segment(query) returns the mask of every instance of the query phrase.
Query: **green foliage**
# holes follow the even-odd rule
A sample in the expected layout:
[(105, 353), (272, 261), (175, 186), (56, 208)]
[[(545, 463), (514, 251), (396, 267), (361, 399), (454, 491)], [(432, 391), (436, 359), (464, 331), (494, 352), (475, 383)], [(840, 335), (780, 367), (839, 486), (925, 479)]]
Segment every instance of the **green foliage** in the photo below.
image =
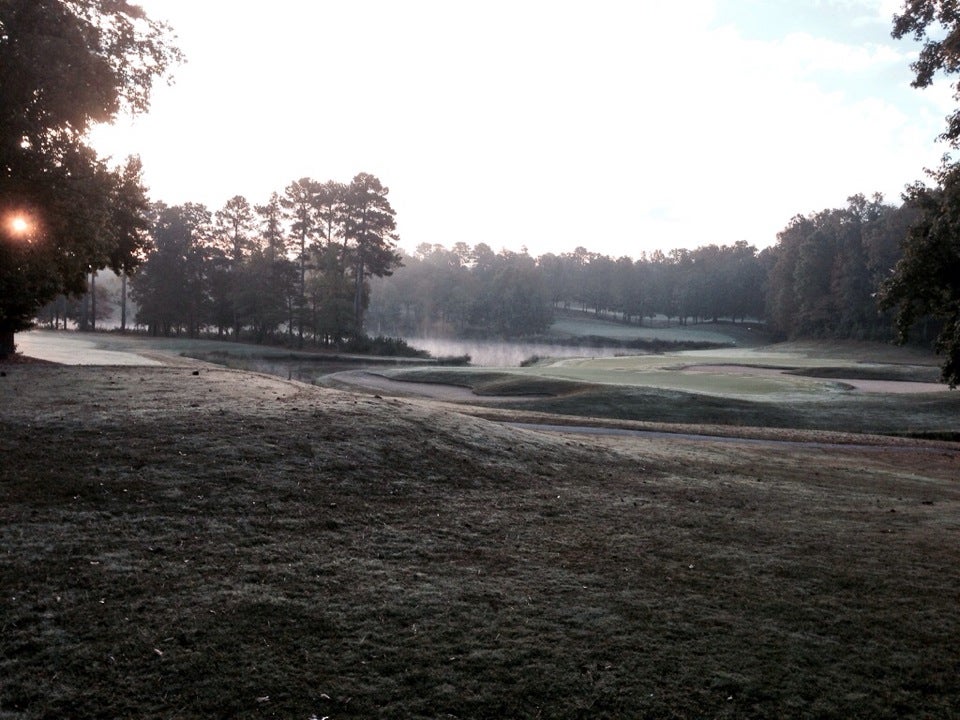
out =
[(139, 306), (138, 322), (147, 326), (153, 335), (186, 334), (195, 338), (206, 323), (214, 303), (208, 284), (211, 273), (212, 260), (203, 240), (209, 230), (211, 215), (202, 205), (187, 204), (170, 208), (158, 206), (153, 232), (153, 249), (132, 282), (132, 294)]
[(345, 193), (343, 215), (343, 233), (344, 245), (349, 248), (347, 256), (353, 272), (354, 292), (354, 332), (359, 334), (363, 325), (363, 316), (369, 301), (368, 287), (366, 281), (368, 276), (387, 277), (400, 262), (400, 256), (396, 249), (397, 236), (396, 232), (395, 213), (387, 197), (389, 190), (374, 176), (367, 173), (360, 173), (353, 178)]
[(823, 337), (869, 339), (888, 339), (890, 319), (878, 312), (875, 296), (882, 279), (887, 276), (897, 256), (897, 247), (913, 211), (886, 205), (878, 194), (868, 201), (862, 194), (848, 198), (848, 208), (829, 209), (807, 216), (796, 216), (778, 236), (778, 244), (767, 252), (767, 316), (774, 332), (786, 337)]
[(555, 309), (588, 309), (598, 316), (613, 316), (631, 324), (659, 314), (677, 318), (682, 323), (688, 318), (707, 319), (761, 317), (763, 310), (764, 267), (754, 247), (740, 241), (732, 246), (711, 245), (692, 251), (674, 251), (669, 258), (661, 253), (635, 261), (626, 256), (615, 259), (580, 248), (562, 255), (547, 254), (535, 259), (525, 253), (502, 252), (495, 254), (483, 243), (474, 248), (421, 245), (393, 277), (376, 285), (377, 295), (371, 311), (378, 321), (395, 332), (410, 334), (469, 335), (512, 337), (540, 335), (552, 324)]
[(411, 347), (404, 339), (381, 336), (374, 337), (364, 336), (353, 336), (344, 344), (344, 351), (387, 357), (430, 358), (430, 353)]
[(348, 338), (362, 336), (364, 315), (369, 299), (369, 278), (388, 275), (400, 260), (394, 246), (396, 240), (394, 212), (386, 198), (388, 191), (374, 176), (361, 172), (349, 186), (303, 178), (288, 185), (283, 196), (274, 193), (265, 205), (252, 206), (242, 195), (231, 198), (222, 209), (213, 214), (204, 206), (190, 203), (170, 208), (158, 205), (152, 234), (154, 246), (133, 283), (134, 295), (141, 307), (137, 320), (155, 334), (185, 334), (194, 337), (215, 327), (218, 336), (252, 334), (256, 342), (278, 341), (285, 330), (291, 339), (295, 330), (299, 345), (308, 340), (326, 346), (338, 346)]
[(501, 254), (502, 260), (487, 281), (487, 291), (481, 298), (481, 303), (474, 306), (472, 318), (491, 327), (495, 333), (504, 337), (513, 337), (535, 334), (546, 329), (553, 320), (552, 309), (548, 302), (548, 292), (530, 256)]
[(355, 323), (354, 306), (354, 284), (347, 275), (344, 265), (344, 254), (341, 246), (332, 243), (314, 249), (311, 254), (311, 271), (308, 283), (308, 326), (315, 336), (320, 337), (325, 345), (338, 344), (342, 339), (358, 335)]
[(376, 298), (372, 311), (377, 321), (399, 334), (484, 335), (511, 337), (535, 335), (548, 329), (553, 317), (553, 308), (545, 278), (536, 261), (525, 253), (502, 252), (496, 255), (482, 243), (471, 251), (463, 246), (449, 250), (441, 246), (420, 245), (415, 256), (404, 258), (403, 266), (388, 280), (376, 284)]
[[(358, 293), (362, 315), (373, 293), (370, 323), (380, 334), (533, 337), (544, 334), (559, 308), (589, 308), (597, 316), (633, 323), (711, 321), (767, 318), (773, 330), (792, 337), (847, 337), (873, 339), (889, 337), (889, 318), (878, 313), (873, 295), (899, 255), (898, 241), (918, 211), (912, 207), (896, 208), (860, 195), (850, 197), (848, 207), (795, 218), (781, 234), (778, 245), (761, 253), (745, 242), (631, 258), (613, 259), (579, 248), (572, 253), (531, 258), (527, 253), (494, 252), (486, 245), (422, 245), (401, 264), (392, 244), (393, 215), (378, 183), (363, 174), (354, 179), (367, 190), (303, 179), (287, 187), (311, 188), (285, 219), (279, 195), (257, 209), (263, 224), (239, 242), (223, 242), (238, 235), (235, 225), (211, 224), (211, 214), (199, 205), (169, 209), (193, 230), (171, 245), (169, 219), (159, 223), (155, 231), (157, 248), (133, 285), (143, 306), (140, 317), (155, 333), (197, 334), (212, 327), (237, 339), (246, 332), (259, 342), (279, 341), (282, 333), (302, 329), (306, 342), (341, 347), (346, 339), (363, 333), (356, 316)], [(665, 346), (644, 341), (630, 346), (656, 352)], [(243, 198), (233, 198), (227, 206), (247, 206)], [(163, 320), (156, 313), (160, 306), (172, 317)], [(304, 287), (300, 289), (297, 270), (303, 271)], [(309, 239), (304, 254), (296, 249)]]
[[(882, 300), (885, 307), (898, 307), (897, 326), (901, 342), (905, 340), (913, 324), (925, 315), (941, 322), (936, 344), (937, 351), (945, 356), (941, 377), (953, 388), (960, 382), (960, 238), (960, 223), (957, 216), (960, 209), (960, 165), (945, 157), (941, 167), (934, 175), (938, 186), (931, 189), (918, 182), (908, 188), (904, 197), (920, 214), (920, 219), (910, 230), (903, 248), (903, 255), (892, 276), (883, 287)], [(951, 77), (960, 71), (960, 16), (955, 0), (905, 0), (902, 13), (895, 16), (892, 35), (897, 38), (912, 36), (914, 40), (924, 42), (918, 57), (911, 67), (915, 74), (913, 86), (919, 88), (929, 87), (939, 72)], [(960, 147), (960, 109), (956, 109), (947, 118), (947, 130), (940, 136), (955, 148)], [(960, 98), (960, 81), (954, 81), (955, 98)]]
[[(899, 39), (908, 36), (919, 42), (924, 42), (917, 59), (910, 65), (915, 74), (912, 86), (918, 88), (925, 88), (932, 85), (937, 74), (941, 72), (947, 75), (954, 75), (960, 72), (960, 16), (955, 0), (903, 0), (903, 12), (894, 16), (892, 36)], [(947, 116), (947, 130), (940, 136), (956, 147), (960, 144), (960, 108)], [(960, 81), (954, 86), (960, 94)]]
[(960, 383), (960, 165), (947, 165), (937, 174), (938, 186), (931, 189), (918, 182), (909, 188), (906, 195), (908, 203), (920, 213), (920, 219), (910, 230), (903, 247), (903, 255), (897, 264), (893, 274), (882, 286), (881, 304), (887, 308), (897, 307), (896, 322), (900, 340), (905, 341), (917, 321), (929, 316), (940, 322), (940, 330), (936, 342), (937, 351), (945, 356), (941, 377), (953, 387)]
[[(144, 192), (139, 180), (139, 163), (133, 160), (122, 170), (109, 170), (83, 140), (91, 124), (111, 121), (120, 109), (145, 110), (153, 81), (166, 74), (167, 68), (179, 59), (179, 53), (166, 42), (167, 27), (149, 20), (139, 7), (120, 0), (5, 0), (0, 6), (0, 338), (0, 356), (12, 350), (12, 334), (29, 326), (35, 311), (57, 295), (83, 292), (88, 272), (108, 266), (126, 272), (137, 264), (143, 245)], [(16, 228), (10, 224), (15, 215), (25, 219), (26, 224)]]
[[(299, 338), (303, 341), (305, 329), (334, 342), (349, 334), (361, 334), (369, 296), (368, 278), (389, 275), (401, 260), (395, 246), (397, 241), (395, 215), (387, 197), (389, 190), (374, 175), (359, 172), (348, 186), (331, 180), (323, 183), (307, 177), (290, 183), (278, 201), (289, 224), (291, 245), (296, 250), (299, 273), (299, 287), (294, 312)], [(349, 300), (351, 317), (346, 316), (345, 300)]]
[(286, 321), (296, 273), (295, 265), (284, 256), (268, 251), (255, 251), (241, 267), (235, 299), (237, 310), (235, 331), (238, 335), (242, 328), (249, 327), (256, 342), (263, 343), (277, 336), (279, 327)]

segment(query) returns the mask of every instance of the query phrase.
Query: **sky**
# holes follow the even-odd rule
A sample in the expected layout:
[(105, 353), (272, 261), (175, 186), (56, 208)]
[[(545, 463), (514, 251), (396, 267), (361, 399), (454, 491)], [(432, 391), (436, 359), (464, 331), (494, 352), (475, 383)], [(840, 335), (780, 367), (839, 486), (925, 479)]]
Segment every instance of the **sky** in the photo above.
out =
[(760, 248), (771, 245), (793, 216), (847, 205), (846, 197), (879, 192), (896, 204), (904, 187), (936, 165), (947, 148), (936, 140), (954, 103), (948, 83), (913, 90), (909, 65), (919, 49), (915, 42), (890, 38), (891, 18), (902, 4), (896, 0), (563, 0), (139, 0), (151, 17), (168, 21), (188, 61), (175, 69), (174, 84), (157, 86), (149, 112), (94, 129), (91, 140), (101, 154), (119, 160), (139, 153), (151, 198), (171, 204), (199, 201), (215, 211), (236, 194), (260, 204), (300, 177), (347, 182), (360, 171), (374, 174), (389, 188), (402, 248), (411, 251), (420, 243), (451, 245), (459, 241), (536, 254), (570, 252), (579, 246), (614, 257), (744, 240)]

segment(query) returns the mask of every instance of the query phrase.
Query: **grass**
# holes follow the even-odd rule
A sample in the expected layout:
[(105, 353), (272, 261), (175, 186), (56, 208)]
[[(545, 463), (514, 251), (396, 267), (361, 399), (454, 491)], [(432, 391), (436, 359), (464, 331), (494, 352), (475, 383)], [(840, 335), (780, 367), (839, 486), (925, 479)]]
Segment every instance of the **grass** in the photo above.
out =
[(783, 404), (654, 389), (616, 388), (602, 386), (559, 397), (528, 402), (514, 407), (544, 412), (587, 417), (599, 417), (662, 423), (707, 424), (914, 436), (960, 437), (960, 396), (877, 396), (845, 401), (811, 401)]
[[(949, 439), (960, 438), (960, 393), (950, 392), (893, 394), (885, 392), (853, 392), (846, 380), (933, 382), (940, 373), (931, 356), (874, 344), (827, 344), (805, 343), (744, 350), (691, 352), (654, 356), (635, 356), (562, 360), (507, 370), (427, 368), (386, 371), (393, 379), (453, 384), (471, 388), (479, 395), (516, 395), (518, 401), (502, 400), (500, 406), (569, 416), (681, 424), (707, 424), (866, 433)], [(727, 371), (730, 366), (741, 367), (745, 373)], [(692, 365), (700, 370), (687, 371)]]
[[(488, 395), (518, 395), (482, 412), (504, 421), (547, 421), (536, 412), (679, 423), (793, 428), (788, 437), (817, 444), (542, 434), (453, 412), (447, 406), (331, 391), (260, 374), (208, 367), (114, 368), (6, 365), (0, 384), (0, 719), (153, 717), (224, 718), (514, 717), (518, 718), (727, 717), (919, 718), (960, 716), (960, 550), (960, 453), (953, 444), (863, 438), (873, 446), (833, 446), (843, 438), (794, 428), (956, 437), (960, 407), (957, 393), (905, 395), (830, 393), (787, 402), (773, 392), (763, 400), (576, 379), (577, 362), (566, 361), (572, 379), (551, 375), (550, 364), (508, 372), (471, 368), (387, 370), (410, 379), (458, 384)], [(751, 352), (755, 363), (840, 378), (915, 379), (930, 371), (918, 358), (872, 353), (870, 365), (851, 348), (790, 347)], [(715, 352), (628, 360), (637, 374), (688, 364), (743, 361), (743, 355)], [(606, 380), (622, 372), (593, 366)]]
[(776, 402), (648, 387), (591, 383), (510, 372), (452, 370), (432, 368), (389, 372), (390, 377), (409, 381), (447, 383), (471, 388), (479, 395), (515, 395), (519, 401), (501, 400), (500, 407), (588, 418), (603, 418), (673, 424), (704, 424), (820, 430), (953, 439), (960, 437), (960, 393), (946, 393), (906, 395), (864, 394), (825, 395), (789, 402)]
[(945, 449), (901, 448), (896, 452), (753, 446), (540, 435), (466, 417), (431, 406), (341, 393), (225, 370), (16, 367), (0, 381), (0, 454), (17, 461), (0, 463), (0, 718), (195, 717), (248, 718), (625, 717), (950, 717), (960, 712), (960, 608), (956, 603), (960, 498), (958, 454)]
[(667, 327), (626, 324), (593, 318), (578, 314), (570, 314), (557, 319), (549, 329), (549, 334), (561, 337), (593, 337), (626, 342), (637, 340), (657, 340), (667, 342), (695, 342), (722, 345), (755, 345), (764, 341), (765, 333), (762, 328), (740, 323), (707, 323)]

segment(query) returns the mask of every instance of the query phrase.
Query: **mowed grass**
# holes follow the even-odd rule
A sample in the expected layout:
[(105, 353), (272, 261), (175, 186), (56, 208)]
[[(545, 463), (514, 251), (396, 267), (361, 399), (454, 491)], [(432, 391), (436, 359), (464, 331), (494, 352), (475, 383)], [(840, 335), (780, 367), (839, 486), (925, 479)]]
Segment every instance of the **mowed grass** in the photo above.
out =
[(761, 328), (747, 324), (727, 322), (721, 323), (707, 323), (669, 326), (663, 319), (654, 325), (640, 325), (621, 323), (591, 317), (585, 314), (563, 315), (553, 322), (548, 332), (552, 336), (574, 338), (583, 337), (604, 338), (617, 341), (646, 340), (659, 340), (669, 342), (694, 342), (713, 343), (721, 345), (755, 345), (763, 342), (764, 334)]
[[(711, 350), (622, 357), (545, 360), (532, 367), (503, 369), (427, 368), (384, 372), (393, 379), (453, 384), (471, 388), (479, 395), (515, 395), (517, 401), (501, 400), (500, 406), (565, 415), (663, 423), (710, 424), (953, 438), (960, 438), (960, 392), (948, 392), (945, 386), (918, 386), (918, 392), (885, 391), (883, 382), (933, 383), (939, 375), (933, 356), (876, 344), (839, 344), (775, 345), (752, 349)], [(866, 391), (849, 384), (866, 380)], [(880, 381), (875, 389), (868, 383)]]
[(225, 370), (57, 368), (17, 367), (0, 380), (0, 718), (129, 717), (309, 718), (950, 717), (960, 712), (960, 549), (960, 463), (956, 452), (940, 447), (840, 450), (544, 435), (472, 419), (434, 406), (346, 394)]

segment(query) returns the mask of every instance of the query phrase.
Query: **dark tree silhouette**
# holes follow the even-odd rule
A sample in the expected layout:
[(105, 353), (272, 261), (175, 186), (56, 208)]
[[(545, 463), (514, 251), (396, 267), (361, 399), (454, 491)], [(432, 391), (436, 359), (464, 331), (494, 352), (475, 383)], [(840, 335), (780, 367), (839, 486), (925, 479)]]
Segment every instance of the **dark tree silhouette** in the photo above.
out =
[(367, 290), (366, 281), (368, 276), (387, 277), (400, 262), (400, 256), (396, 249), (397, 242), (395, 213), (387, 197), (389, 190), (373, 174), (361, 173), (354, 177), (347, 189), (344, 198), (344, 237), (348, 245), (353, 268), (354, 292), (354, 333), (359, 336), (362, 332)]
[[(960, 208), (960, 164), (945, 157), (940, 169), (933, 175), (938, 186), (931, 189), (919, 182), (908, 188), (903, 198), (920, 212), (920, 220), (910, 231), (903, 246), (903, 255), (892, 276), (884, 285), (881, 298), (884, 307), (898, 307), (897, 325), (901, 342), (905, 341), (914, 321), (927, 314), (943, 322), (936, 346), (945, 356), (941, 376), (953, 389), (960, 381), (960, 223), (957, 219)], [(922, 89), (932, 84), (939, 73), (949, 76), (954, 84), (954, 99), (960, 101), (960, 82), (954, 79), (960, 71), (960, 8), (955, 0), (906, 0), (901, 13), (894, 16), (893, 37), (911, 36), (924, 45), (911, 67), (915, 75), (913, 86)], [(960, 149), (960, 106), (946, 118), (947, 127), (941, 138)]]
[(295, 310), (299, 342), (303, 345), (306, 307), (306, 279), (308, 252), (319, 231), (319, 225), (314, 197), (321, 187), (317, 181), (305, 177), (289, 184), (280, 198), (280, 205), (285, 211), (290, 222), (291, 236), (298, 249), (299, 291)]
[(942, 322), (936, 344), (937, 352), (943, 354), (942, 379), (954, 389), (960, 382), (960, 165), (951, 165), (938, 172), (938, 187), (930, 188), (918, 183), (910, 187), (905, 196), (908, 204), (919, 211), (921, 217), (911, 228), (903, 245), (903, 254), (895, 267), (894, 273), (882, 286), (881, 307), (898, 309), (896, 321), (901, 343), (906, 340), (915, 322), (927, 315)]
[[(955, 0), (905, 0), (902, 12), (894, 15), (892, 37), (899, 39), (909, 36), (923, 45), (918, 57), (911, 65), (915, 77), (911, 84), (916, 88), (924, 88), (932, 85), (937, 74), (955, 75), (960, 72), (960, 8)], [(941, 137), (957, 147), (960, 142), (960, 107), (946, 118), (947, 128)], [(960, 100), (960, 80), (954, 83), (956, 99)]]
[(158, 206), (153, 232), (154, 249), (132, 280), (133, 295), (139, 306), (138, 322), (146, 326), (153, 335), (187, 334), (195, 338), (207, 322), (210, 312), (210, 300), (208, 248), (204, 241), (209, 234), (211, 219), (209, 211), (202, 205), (188, 203), (182, 206)]
[(179, 59), (179, 52), (169, 44), (167, 27), (148, 18), (138, 6), (122, 0), (5, 0), (0, 6), (0, 357), (14, 352), (14, 333), (29, 327), (36, 310), (59, 294), (83, 292), (87, 273), (111, 265), (128, 271), (137, 261), (136, 242), (128, 243), (128, 232), (136, 233), (119, 216), (143, 202), (138, 185), (127, 183), (122, 171), (110, 171), (83, 140), (91, 124), (111, 121), (120, 110), (145, 111), (153, 82)]

